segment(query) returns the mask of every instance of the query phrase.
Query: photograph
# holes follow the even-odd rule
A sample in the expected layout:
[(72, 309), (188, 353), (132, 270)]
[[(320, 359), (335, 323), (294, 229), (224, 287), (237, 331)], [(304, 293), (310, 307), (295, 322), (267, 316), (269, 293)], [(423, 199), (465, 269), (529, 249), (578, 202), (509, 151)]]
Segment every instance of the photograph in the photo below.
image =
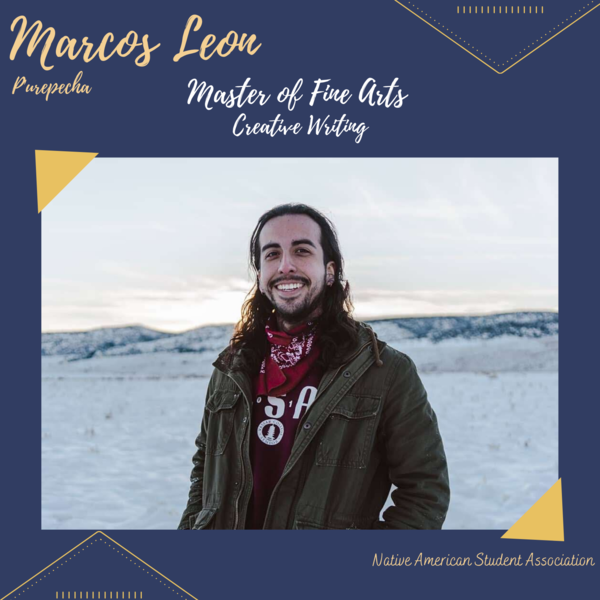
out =
[(97, 157), (43, 210), (42, 229), (41, 527), (45, 530), (364, 529), (508, 530), (558, 479), (558, 158), (109, 158)]

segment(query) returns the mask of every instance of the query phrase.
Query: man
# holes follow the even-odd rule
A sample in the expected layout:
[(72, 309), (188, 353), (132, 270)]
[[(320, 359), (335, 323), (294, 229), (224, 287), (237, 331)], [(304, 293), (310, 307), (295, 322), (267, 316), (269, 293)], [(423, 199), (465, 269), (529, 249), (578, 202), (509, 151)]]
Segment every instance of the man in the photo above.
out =
[[(371, 328), (351, 318), (352, 306), (337, 237), (332, 223), (316, 210), (300, 203), (273, 208), (260, 218), (250, 241), (250, 260), (257, 281), (245, 302), (230, 345), (218, 358), (208, 389), (202, 428), (197, 438), (188, 504), (180, 522), (179, 529), (440, 529), (444, 521), (449, 501), (447, 465), (436, 419), (412, 360), (378, 340)], [(393, 504), (378, 518), (393, 483), (397, 487), (392, 493)]]

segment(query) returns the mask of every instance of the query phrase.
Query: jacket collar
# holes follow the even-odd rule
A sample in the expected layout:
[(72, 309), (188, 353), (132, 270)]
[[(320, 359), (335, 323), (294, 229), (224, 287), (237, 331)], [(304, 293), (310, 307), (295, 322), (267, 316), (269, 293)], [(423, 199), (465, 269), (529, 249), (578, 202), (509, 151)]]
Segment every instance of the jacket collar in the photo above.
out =
[[(358, 322), (358, 343), (354, 348), (349, 351), (342, 364), (342, 366), (346, 364), (356, 357), (363, 350), (365, 346), (370, 346), (375, 353), (376, 360), (380, 360), (380, 354), (386, 346), (385, 342), (379, 341), (371, 326), (365, 323)], [(232, 371), (244, 370), (239, 368), (244, 363), (244, 359), (241, 353), (237, 353), (234, 358), (234, 363), (231, 368), (226, 365), (226, 359), (228, 352), (228, 348), (225, 348), (219, 355), (213, 364), (215, 368), (227, 375), (230, 375)]]
[[(338, 367), (329, 370), (324, 374), (320, 388), (325, 389), (342, 369), (360, 357), (362, 353), (374, 352), (376, 366), (382, 366), (380, 355), (387, 344), (378, 340), (369, 324), (358, 322), (358, 343), (353, 349), (349, 351), (342, 364)], [(251, 383), (250, 378), (242, 367), (244, 362), (244, 358), (242, 354), (238, 352), (234, 358), (232, 367), (227, 366), (225, 359), (228, 353), (228, 347), (220, 353), (213, 366), (220, 371), (234, 380), (247, 395), (249, 402), (251, 398)]]

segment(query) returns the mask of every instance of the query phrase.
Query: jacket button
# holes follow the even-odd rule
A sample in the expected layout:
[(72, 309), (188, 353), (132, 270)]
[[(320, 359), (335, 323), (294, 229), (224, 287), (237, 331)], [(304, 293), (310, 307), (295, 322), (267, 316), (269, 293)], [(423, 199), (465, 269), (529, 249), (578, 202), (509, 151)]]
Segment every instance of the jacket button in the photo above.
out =
[(347, 370), (343, 373), (343, 377), (348, 378), (351, 376), (351, 372)]
[(306, 422), (303, 426), (303, 428), (307, 430), (311, 428), (312, 424), (310, 422)]
[(244, 423), (246, 423), (248, 419), (246, 418), (248, 417), (244, 417), (242, 421)]

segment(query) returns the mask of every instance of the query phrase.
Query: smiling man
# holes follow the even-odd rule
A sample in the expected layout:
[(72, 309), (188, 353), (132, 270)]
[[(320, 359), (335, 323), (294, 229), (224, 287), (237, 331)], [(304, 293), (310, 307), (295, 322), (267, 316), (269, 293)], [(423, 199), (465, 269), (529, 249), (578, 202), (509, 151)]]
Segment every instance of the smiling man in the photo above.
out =
[[(440, 529), (444, 521), (449, 503), (448, 475), (445, 455), (435, 416), (412, 360), (378, 340), (371, 328), (352, 319), (349, 283), (344, 278), (342, 257), (333, 223), (315, 209), (299, 203), (278, 206), (261, 216), (250, 241), (250, 263), (256, 275), (255, 285), (246, 299), (230, 345), (218, 358), (208, 389), (204, 416), (196, 444), (188, 504), (180, 521), (179, 529)], [(393, 484), (393, 505), (378, 517)]]

